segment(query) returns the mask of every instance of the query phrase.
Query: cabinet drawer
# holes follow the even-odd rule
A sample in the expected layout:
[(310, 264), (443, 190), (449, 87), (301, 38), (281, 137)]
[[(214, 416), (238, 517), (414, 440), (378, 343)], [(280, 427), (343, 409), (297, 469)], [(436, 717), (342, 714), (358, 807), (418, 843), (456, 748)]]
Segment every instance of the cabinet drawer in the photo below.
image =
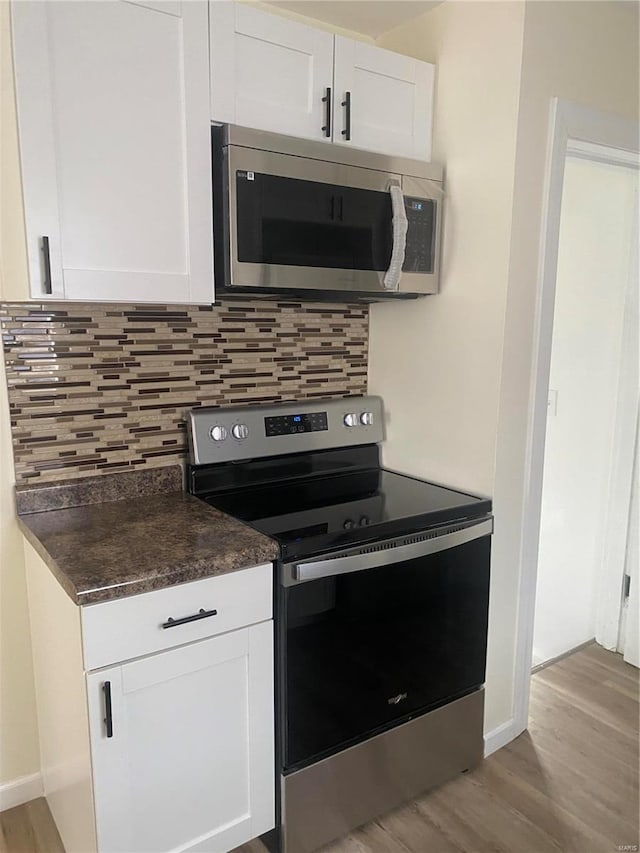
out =
[(84, 665), (87, 671), (194, 641), (272, 618), (272, 564), (265, 564), (255, 567), (121, 599), (84, 606), (81, 610)]

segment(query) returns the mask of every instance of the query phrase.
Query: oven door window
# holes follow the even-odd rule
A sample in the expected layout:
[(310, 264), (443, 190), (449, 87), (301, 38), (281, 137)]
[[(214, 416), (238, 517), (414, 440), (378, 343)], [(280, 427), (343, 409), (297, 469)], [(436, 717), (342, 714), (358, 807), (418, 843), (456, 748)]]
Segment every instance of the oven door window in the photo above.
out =
[(237, 261), (259, 264), (381, 271), (388, 269), (392, 248), (392, 213), (390, 197), (386, 192), (348, 187), (240, 170), (236, 172), (237, 220)]
[(387, 566), (311, 581), (280, 590), (282, 614), (281, 639), (285, 644), (281, 692), (287, 720), (282, 733), (283, 761), (286, 770), (297, 769), (411, 717), (440, 706), (484, 684), (489, 584), (490, 537), (485, 536), (454, 548), (428, 556)]

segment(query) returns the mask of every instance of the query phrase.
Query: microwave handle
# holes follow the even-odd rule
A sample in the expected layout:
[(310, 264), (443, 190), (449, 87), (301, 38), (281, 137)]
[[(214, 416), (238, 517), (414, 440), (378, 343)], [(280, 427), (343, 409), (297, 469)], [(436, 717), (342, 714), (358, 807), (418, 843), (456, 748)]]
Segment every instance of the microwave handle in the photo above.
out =
[(383, 279), (384, 288), (388, 290), (398, 290), (401, 275), (406, 253), (406, 238), (408, 226), (403, 193), (399, 184), (392, 182), (389, 189), (392, 205), (392, 219), (393, 243), (390, 263)]

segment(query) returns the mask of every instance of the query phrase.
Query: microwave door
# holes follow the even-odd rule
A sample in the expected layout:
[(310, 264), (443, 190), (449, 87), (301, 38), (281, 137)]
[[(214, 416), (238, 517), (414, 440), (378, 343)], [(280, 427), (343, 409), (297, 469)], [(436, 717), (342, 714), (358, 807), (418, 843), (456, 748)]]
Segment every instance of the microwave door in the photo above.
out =
[(392, 213), (389, 185), (401, 179), (396, 174), (263, 151), (229, 146), (226, 175), (229, 210), (229, 262), (226, 281), (233, 287), (302, 290), (350, 291), (364, 293), (385, 293), (382, 281), (391, 257), (392, 245)]

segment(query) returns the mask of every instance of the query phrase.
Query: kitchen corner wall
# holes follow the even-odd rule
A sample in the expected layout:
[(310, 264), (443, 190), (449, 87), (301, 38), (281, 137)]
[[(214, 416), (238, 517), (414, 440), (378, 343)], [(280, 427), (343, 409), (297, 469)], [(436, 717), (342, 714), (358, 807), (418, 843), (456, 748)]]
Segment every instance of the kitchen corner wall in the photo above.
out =
[(368, 306), (338, 305), (241, 300), (214, 306), (162, 306), (52, 303), (0, 303), (16, 480), (18, 484), (59, 480), (183, 461), (186, 453), (185, 412), (195, 406), (237, 405), (365, 394), (367, 386)]

